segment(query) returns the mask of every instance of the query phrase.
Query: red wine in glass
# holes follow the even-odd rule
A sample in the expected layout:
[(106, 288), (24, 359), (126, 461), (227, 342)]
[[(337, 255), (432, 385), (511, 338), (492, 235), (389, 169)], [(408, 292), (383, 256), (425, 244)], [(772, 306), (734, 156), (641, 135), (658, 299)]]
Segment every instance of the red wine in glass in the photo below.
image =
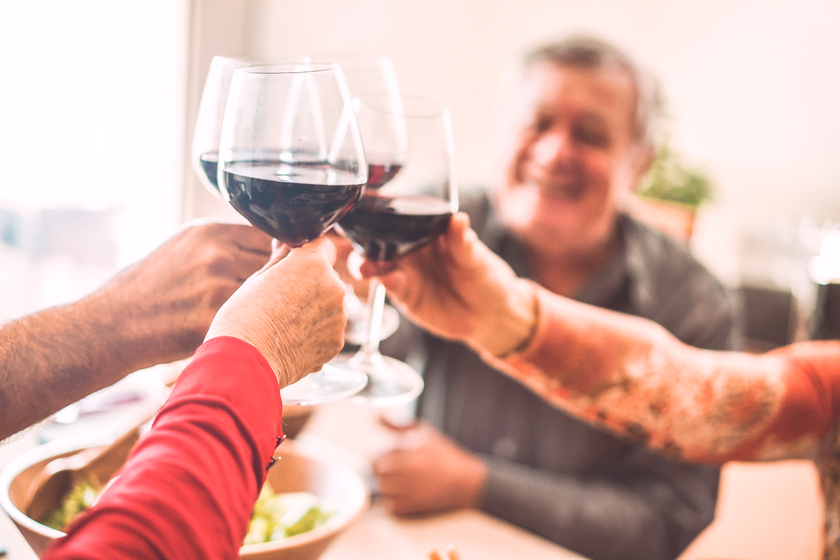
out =
[(205, 177), (209, 183), (217, 192), (219, 191), (217, 175), (218, 165), (218, 152), (208, 152), (200, 155), (199, 160), (200, 167)]
[(379, 188), (389, 181), (399, 172), (403, 165), (399, 163), (390, 163), (384, 164), (368, 163), (368, 179), (366, 188), (369, 190), (374, 190)]
[(378, 263), (387, 263), (430, 242), (447, 229), (452, 213), (452, 207), (449, 201), (440, 198), (421, 196), (409, 196), (389, 197), (367, 192), (349, 213), (340, 222), (341, 228), (354, 243), (362, 248), (367, 258)]
[(291, 166), (280, 161), (260, 161), (228, 162), (223, 172), (223, 179), (232, 206), (255, 226), (277, 239), (293, 247), (298, 247), (318, 237), (343, 217), (360, 199), (365, 184), (358, 183), (357, 174), (334, 169), (324, 169), (323, 165), (315, 164)]

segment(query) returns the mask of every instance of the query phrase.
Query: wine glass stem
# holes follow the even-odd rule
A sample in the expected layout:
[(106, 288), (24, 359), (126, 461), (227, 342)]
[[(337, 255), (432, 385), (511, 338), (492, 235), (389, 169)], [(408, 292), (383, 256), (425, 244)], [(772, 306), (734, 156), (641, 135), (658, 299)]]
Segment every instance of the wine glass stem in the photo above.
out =
[(367, 302), (369, 309), (369, 315), (368, 334), (367, 339), (360, 350), (368, 358), (379, 354), (379, 348), (382, 322), (386, 293), (385, 288), (378, 279), (374, 277), (370, 281), (368, 293)]

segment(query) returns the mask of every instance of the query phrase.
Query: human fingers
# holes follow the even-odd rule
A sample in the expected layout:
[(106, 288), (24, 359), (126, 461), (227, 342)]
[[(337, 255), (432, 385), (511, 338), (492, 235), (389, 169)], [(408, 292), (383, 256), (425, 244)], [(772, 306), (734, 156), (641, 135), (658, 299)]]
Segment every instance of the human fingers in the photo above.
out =
[[(323, 273), (330, 281), (330, 286), (340, 287), (343, 295), (344, 284), (333, 267), (336, 253), (334, 245), (328, 239), (321, 237), (306, 244), (300, 248), (292, 249), (276, 240), (272, 242), (273, 252), (269, 260), (257, 276), (264, 274), (278, 263), (282, 262), (282, 266), (271, 274), (290, 274), (299, 278), (307, 278), (311, 280), (324, 280)], [(316, 290), (324, 286), (319, 282), (310, 284), (310, 289)], [(323, 271), (318, 263), (324, 266)]]
[(200, 244), (226, 244), (242, 251), (262, 255), (265, 259), (271, 252), (271, 236), (251, 225), (216, 221), (205, 219), (196, 219), (188, 222), (182, 227), (181, 232), (197, 237)]
[(270, 268), (285, 258), (291, 252), (291, 248), (287, 245), (280, 242), (276, 239), (271, 239), (271, 254), (268, 261), (263, 266), (256, 274), (258, 275), (263, 273)]
[(371, 464), (371, 470), (378, 482), (381, 490), (384, 484), (384, 491), (389, 494), (397, 492), (405, 486), (402, 482), (406, 477), (406, 472), (411, 462), (411, 456), (413, 450), (401, 448), (393, 448), (375, 458)]
[(263, 232), (249, 225), (225, 223), (191, 223), (185, 230), (188, 239), (180, 250), (186, 254), (180, 260), (202, 258), (209, 278), (214, 278), (220, 281), (234, 281), (234, 286), (240, 284), (257, 271), (262, 268), (272, 253), (271, 238)]
[[(427, 280), (432, 280), (437, 282), (446, 280), (441, 277), (447, 275), (449, 271), (441, 269), (439, 265), (441, 261), (450, 266), (460, 266), (465, 251), (469, 250), (471, 242), (477, 241), (477, 237), (467, 237), (471, 234), (476, 236), (469, 226), (470, 222), (468, 215), (460, 211), (452, 216), (447, 231), (431, 245), (410, 254), (397, 261), (395, 269), (385, 274), (380, 275), (379, 279), (388, 291), (394, 292), (397, 297), (406, 289), (407, 282), (428, 276)], [(365, 261), (359, 269), (364, 277), (376, 276), (378, 271), (374, 263)], [(436, 261), (439, 266), (434, 266)]]
[(470, 230), (470, 220), (469, 215), (463, 212), (458, 212), (452, 216), (450, 223), (445, 235), (449, 242), (453, 247), (462, 245), (464, 242), (466, 233)]
[(470, 270), (484, 265), (485, 255), (480, 254), (485, 250), (490, 253), (489, 249), (480, 241), (477, 234), (470, 226), (470, 220), (467, 214), (461, 212), (454, 215), (451, 221), (442, 244), (442, 257), (447, 261), (447, 265), (453, 272), (463, 270)]
[(272, 257), (276, 252), (281, 259), (288, 255), (291, 251), (291, 247), (288, 245), (283, 243), (276, 239), (271, 239)]
[(398, 449), (383, 457), (375, 471), (378, 496), (386, 510), (397, 515), (403, 515), (426, 512), (437, 507), (437, 499), (429, 499), (439, 493), (435, 480), (435, 472), (429, 472), (424, 466), (422, 451), (411, 449)]
[(402, 509), (402, 504), (411, 494), (408, 489), (408, 484), (411, 482), (403, 476), (395, 476), (391, 477), (387, 476), (385, 477), (380, 477), (376, 479), (376, 494), (379, 499), (386, 499), (390, 504), (387, 509), (392, 512), (396, 510)]
[(331, 239), (325, 236), (322, 236), (293, 251), (300, 256), (310, 256), (323, 259), (332, 267), (336, 259), (336, 249), (335, 245)]
[(353, 251), (353, 245), (347, 237), (333, 228), (327, 231), (322, 237), (328, 238), (336, 247), (338, 252), (338, 260), (346, 259), (349, 253)]
[(401, 421), (395, 420), (390, 416), (386, 414), (379, 414), (378, 421), (381, 426), (396, 433), (403, 433), (407, 431), (418, 427), (421, 423), (417, 420)]
[(281, 263), (266, 272), (265, 276), (282, 275), (284, 288), (280, 304), (287, 310), (285, 322), (288, 326), (282, 329), (285, 340), (282, 353), (278, 353), (278, 361), (284, 362), (285, 383), (292, 383), (304, 375), (321, 368), (323, 364), (333, 358), (342, 349), (347, 315), (344, 305), (345, 285), (331, 264), (335, 257), (334, 247), (328, 239), (319, 239), (292, 251)]

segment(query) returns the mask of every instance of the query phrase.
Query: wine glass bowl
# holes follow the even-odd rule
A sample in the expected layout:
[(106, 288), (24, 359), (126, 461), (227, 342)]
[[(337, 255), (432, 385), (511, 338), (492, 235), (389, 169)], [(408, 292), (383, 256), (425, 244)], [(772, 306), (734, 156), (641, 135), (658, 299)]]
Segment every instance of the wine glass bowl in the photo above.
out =
[(366, 258), (385, 271), (395, 259), (430, 242), (446, 230), (452, 214), (457, 211), (457, 190), (452, 129), (448, 110), (443, 106), (423, 98), (408, 96), (365, 95), (354, 99), (361, 133), (365, 143), (369, 177), (365, 195), (341, 223), (342, 229)]
[(222, 195), (241, 214), (255, 226), (292, 247), (298, 247), (316, 238), (333, 225), (359, 200), (367, 180), (367, 166), (358, 129), (340, 67), (327, 64), (282, 64), (241, 68), (234, 71), (220, 141), (218, 183)]

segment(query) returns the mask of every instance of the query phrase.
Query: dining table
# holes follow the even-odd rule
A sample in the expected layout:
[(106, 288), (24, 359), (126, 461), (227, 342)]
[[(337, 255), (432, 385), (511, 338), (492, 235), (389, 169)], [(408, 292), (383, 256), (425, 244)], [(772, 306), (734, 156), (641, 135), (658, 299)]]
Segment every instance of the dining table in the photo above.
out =
[[(392, 515), (377, 500), (374, 491), (371, 506), (351, 528), (339, 535), (319, 560), (427, 560), (433, 551), (443, 551), (453, 546), (461, 560), (508, 560), (512, 558), (527, 558), (531, 560), (586, 560), (582, 556), (538, 536), (476, 509), (459, 509), (421, 516), (399, 517)], [(384, 427), (379, 417), (386, 415), (392, 424), (411, 417), (411, 406), (382, 409), (356, 404), (351, 399), (317, 406), (301, 432), (295, 439), (296, 446), (310, 448), (322, 455), (334, 454), (335, 459), (353, 468), (373, 487), (369, 472), (371, 459), (394, 444), (394, 432)]]
[[(448, 557), (443, 551), (455, 549), (460, 560), (499, 560), (519, 557), (531, 560), (580, 560), (585, 558), (556, 544), (476, 509), (460, 509), (415, 517), (397, 517), (388, 512), (377, 499), (373, 490), (370, 505), (351, 527), (337, 537), (321, 556), (319, 560), (425, 560), (438, 551), (443, 559)], [(371, 458), (393, 444), (391, 432), (383, 426), (379, 419), (382, 414), (405, 417), (411, 413), (404, 407), (382, 410), (345, 400), (316, 405), (300, 433), (295, 436), (293, 445), (304, 448), (343, 463), (360, 474), (369, 486), (373, 488), (369, 467)], [(0, 560), (34, 560), (38, 558), (5, 512), (0, 512), (0, 541), (6, 548), (5, 555), (0, 552)], [(0, 469), (20, 454), (42, 442), (43, 436), (36, 427), (14, 437), (0, 445)], [(278, 451), (282, 457), (282, 443)]]

